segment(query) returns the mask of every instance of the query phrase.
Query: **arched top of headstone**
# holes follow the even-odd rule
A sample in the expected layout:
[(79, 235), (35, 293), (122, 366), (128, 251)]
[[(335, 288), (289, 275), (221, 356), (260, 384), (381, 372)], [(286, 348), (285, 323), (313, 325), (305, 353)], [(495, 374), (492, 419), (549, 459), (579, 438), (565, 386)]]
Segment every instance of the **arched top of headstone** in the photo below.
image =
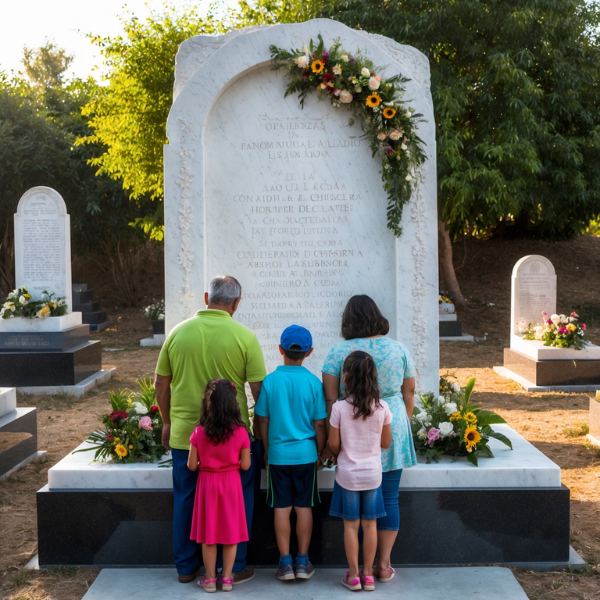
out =
[(520, 273), (524, 273), (534, 275), (538, 275), (555, 276), (555, 270), (551, 262), (546, 258), (540, 255), (530, 255), (522, 258), (514, 265), (512, 276), (517, 277)]
[(26, 191), (19, 201), (16, 214), (22, 216), (28, 204), (33, 200), (44, 204), (47, 208), (53, 204), (56, 208), (56, 215), (67, 215), (67, 210), (66, 203), (60, 194), (55, 190), (46, 186), (37, 186)]

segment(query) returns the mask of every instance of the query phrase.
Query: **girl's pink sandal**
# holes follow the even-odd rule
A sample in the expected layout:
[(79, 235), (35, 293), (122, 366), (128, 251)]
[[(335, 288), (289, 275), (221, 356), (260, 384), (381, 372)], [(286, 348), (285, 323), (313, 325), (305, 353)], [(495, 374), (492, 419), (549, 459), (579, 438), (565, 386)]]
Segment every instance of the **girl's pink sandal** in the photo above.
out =
[(199, 586), (204, 588), (205, 592), (209, 593), (213, 593), (217, 591), (217, 587), (216, 584), (217, 580), (216, 578), (212, 579), (208, 579), (204, 574), (198, 582)]
[(386, 570), (390, 572), (390, 577), (377, 577), (378, 581), (382, 583), (387, 583), (391, 581), (394, 577), (395, 573), (395, 570), (390, 565), (387, 569), (383, 569), (381, 570)]
[(348, 580), (349, 571), (346, 571), (346, 575), (341, 581), (342, 585), (343, 585), (347, 588), (352, 591), (358, 591), (362, 590), (360, 578), (358, 576), (351, 581)]
[(222, 590), (225, 592), (232, 591), (234, 581), (233, 576), (228, 578), (224, 578), (221, 574)]
[(361, 574), (362, 589), (365, 591), (375, 591), (374, 578), (372, 575), (365, 575)]

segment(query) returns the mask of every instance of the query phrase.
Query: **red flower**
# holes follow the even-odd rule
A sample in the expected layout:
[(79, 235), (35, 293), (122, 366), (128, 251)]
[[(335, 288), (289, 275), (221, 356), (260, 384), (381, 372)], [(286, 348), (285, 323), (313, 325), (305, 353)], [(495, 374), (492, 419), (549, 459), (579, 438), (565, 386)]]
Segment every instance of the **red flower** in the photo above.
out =
[(106, 437), (106, 439), (108, 442), (112, 441), (113, 437), (112, 434), (108, 434)]
[(333, 87), (333, 83), (332, 83), (334, 79), (334, 75), (330, 73), (325, 73), (323, 76), (323, 81), (327, 86), (332, 87)]
[(150, 410), (152, 414), (157, 414), (155, 413), (159, 412), (159, 407), (155, 405), (153, 406), (152, 406)]
[(128, 415), (126, 411), (121, 410), (113, 412), (110, 416), (110, 417), (116, 425), (122, 419), (128, 420)]

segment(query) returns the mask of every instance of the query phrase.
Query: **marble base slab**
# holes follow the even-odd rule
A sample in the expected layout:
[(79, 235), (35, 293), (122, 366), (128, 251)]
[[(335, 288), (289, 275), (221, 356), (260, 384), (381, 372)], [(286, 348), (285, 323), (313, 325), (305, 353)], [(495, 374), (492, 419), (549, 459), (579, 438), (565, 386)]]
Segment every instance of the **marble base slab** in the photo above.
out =
[[(463, 600), (468, 597), (475, 597), (487, 600), (528, 600), (526, 595), (509, 569), (498, 567), (458, 567), (442, 569), (404, 569), (389, 583), (376, 585), (376, 589), (369, 597), (400, 597), (404, 600), (438, 599), (442, 597), (446, 600)], [(116, 588), (130, 600), (162, 600), (166, 598), (176, 598), (180, 600), (197, 600), (199, 592), (196, 583), (183, 586), (178, 583), (176, 569), (106, 569), (102, 571), (85, 595), (83, 600), (104, 600), (113, 595)], [(350, 593), (339, 584), (344, 572), (339, 569), (319, 569), (311, 580), (283, 583), (274, 578), (272, 569), (258, 569), (255, 579), (247, 583), (239, 591), (246, 600), (306, 600), (310, 598), (347, 599)]]
[(501, 376), (514, 381), (519, 384), (528, 392), (547, 392), (582, 393), (600, 390), (600, 384), (572, 385), (552, 385), (546, 386), (542, 385), (538, 385), (533, 382), (503, 366), (494, 366), (493, 370)]
[(92, 389), (109, 381), (117, 373), (117, 367), (109, 367), (105, 369), (100, 370), (74, 385), (34, 386), (21, 386), (16, 389), (21, 393), (34, 394), (47, 394), (52, 395), (62, 393), (72, 396), (80, 397)]
[(453, 321), (457, 321), (457, 314), (453, 314), (441, 313), (439, 315), (439, 320), (440, 322)]
[(154, 334), (153, 337), (145, 338), (140, 341), (140, 346), (150, 347), (155, 346), (162, 346), (166, 338), (166, 334)]
[[(452, 463), (452, 457), (443, 457), (439, 463), (426, 464), (421, 456), (417, 465), (404, 471), (400, 485), (401, 489), (421, 489), (434, 488), (452, 489), (475, 488), (561, 488), (560, 468), (515, 431), (507, 425), (495, 425), (494, 429), (509, 437), (513, 444), (514, 451), (495, 439), (490, 440), (490, 447), (495, 455), (495, 459), (481, 459), (479, 467), (474, 467), (463, 457)], [(172, 489), (172, 468), (159, 467), (158, 463), (139, 463), (120, 465), (110, 462), (92, 464), (93, 452), (68, 455), (49, 470), (48, 481), (50, 490), (73, 490), (80, 489), (91, 490)], [(335, 477), (335, 469), (324, 469), (318, 472), (318, 485), (321, 490), (332, 490)], [(260, 488), (266, 489), (266, 475), (263, 469)], [(85, 441), (77, 449), (89, 447)]]
[(525, 340), (521, 337), (516, 335), (512, 335), (510, 341), (510, 348), (538, 361), (551, 361), (574, 360), (580, 361), (593, 360), (600, 360), (600, 347), (592, 344), (588, 345), (582, 350), (578, 350), (571, 348), (562, 348), (546, 347), (542, 341), (530, 340)]
[(82, 314), (79, 312), (71, 312), (59, 317), (49, 317), (42, 319), (31, 319), (19, 317), (18, 318), (0, 319), (0, 332), (59, 332), (82, 324)]
[(0, 418), (16, 410), (17, 406), (16, 389), (14, 388), (0, 388)]
[(460, 336), (455, 336), (441, 337), (440, 335), (440, 341), (461, 342), (475, 342), (475, 338), (471, 335), (466, 333), (464, 333)]

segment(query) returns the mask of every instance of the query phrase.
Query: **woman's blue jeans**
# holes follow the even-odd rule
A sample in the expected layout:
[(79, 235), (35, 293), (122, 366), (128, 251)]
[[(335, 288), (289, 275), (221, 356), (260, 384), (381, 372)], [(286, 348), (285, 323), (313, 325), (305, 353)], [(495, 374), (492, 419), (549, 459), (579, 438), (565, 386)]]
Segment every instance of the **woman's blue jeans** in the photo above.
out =
[(402, 469), (383, 472), (382, 482), (381, 486), (383, 495), (386, 516), (377, 519), (377, 530), (381, 530), (398, 531), (400, 523), (399, 500), (399, 486), (402, 473)]

